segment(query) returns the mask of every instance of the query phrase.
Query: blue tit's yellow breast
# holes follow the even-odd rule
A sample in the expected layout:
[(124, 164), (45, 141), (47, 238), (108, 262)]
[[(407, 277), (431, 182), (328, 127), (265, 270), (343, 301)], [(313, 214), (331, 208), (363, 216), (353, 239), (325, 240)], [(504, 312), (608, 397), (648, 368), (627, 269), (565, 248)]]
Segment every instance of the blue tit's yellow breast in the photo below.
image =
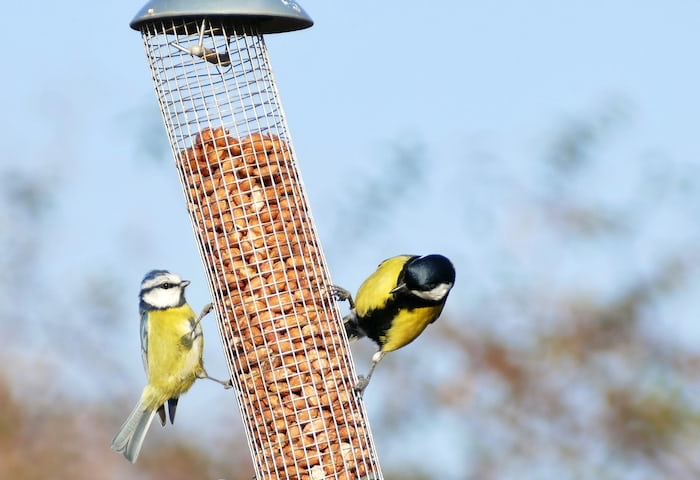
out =
[(387, 259), (379, 265), (376, 271), (361, 284), (355, 297), (356, 313), (361, 317), (366, 316), (369, 312), (382, 309), (393, 296), (391, 292), (397, 285), (398, 278), (402, 270), (408, 259), (413, 258), (409, 255), (402, 255)]
[(417, 308), (411, 310), (407, 309), (399, 310), (384, 335), (379, 341), (382, 351), (389, 352), (400, 348), (411, 342), (422, 333), (424, 329), (440, 315), (442, 309), (442, 305)]
[(154, 403), (156, 407), (161, 404), (169, 398), (176, 397), (188, 390), (195, 381), (196, 374), (201, 367), (202, 361), (203, 340), (201, 335), (196, 338), (194, 342), (182, 340), (193, 338), (188, 336), (191, 332), (193, 323), (196, 317), (189, 305), (162, 310), (156, 310), (148, 312), (148, 342), (147, 349), (148, 379), (149, 403)]

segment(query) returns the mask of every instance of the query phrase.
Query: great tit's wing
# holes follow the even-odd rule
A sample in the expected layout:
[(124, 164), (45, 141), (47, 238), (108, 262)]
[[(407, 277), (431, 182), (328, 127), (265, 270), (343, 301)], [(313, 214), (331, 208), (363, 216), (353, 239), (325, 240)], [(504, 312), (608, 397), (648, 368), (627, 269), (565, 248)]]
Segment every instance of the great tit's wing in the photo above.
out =
[(392, 291), (398, 286), (399, 278), (405, 265), (414, 255), (400, 255), (384, 260), (377, 268), (362, 284), (359, 288), (355, 298), (356, 311), (359, 317), (364, 317), (374, 310), (380, 310), (385, 307), (388, 301), (393, 298), (394, 293)]
[(148, 312), (143, 312), (141, 316), (140, 328), (141, 350), (143, 364), (145, 372), (148, 373)]

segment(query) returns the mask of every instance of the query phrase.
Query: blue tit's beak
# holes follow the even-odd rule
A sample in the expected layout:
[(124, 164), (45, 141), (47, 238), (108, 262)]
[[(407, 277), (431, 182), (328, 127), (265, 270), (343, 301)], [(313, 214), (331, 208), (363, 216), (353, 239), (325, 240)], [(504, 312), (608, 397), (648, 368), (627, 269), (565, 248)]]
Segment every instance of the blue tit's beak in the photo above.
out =
[(181, 287), (184, 288), (188, 286), (191, 282), (187, 280), (183, 280), (180, 284)]

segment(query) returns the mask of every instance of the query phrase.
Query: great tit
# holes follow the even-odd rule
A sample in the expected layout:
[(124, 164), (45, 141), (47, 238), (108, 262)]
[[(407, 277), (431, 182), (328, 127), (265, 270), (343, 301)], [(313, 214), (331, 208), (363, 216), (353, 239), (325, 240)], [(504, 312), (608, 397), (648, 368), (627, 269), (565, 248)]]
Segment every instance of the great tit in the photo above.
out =
[(366, 377), (359, 376), (355, 389), (360, 395), (364, 392), (377, 365), (387, 353), (403, 347), (418, 337), (427, 326), (438, 318), (442, 311), (449, 293), (454, 284), (456, 275), (455, 270), (450, 260), (439, 254), (421, 256), (413, 255), (401, 255), (390, 258), (382, 262), (374, 273), (361, 284), (354, 300), (350, 292), (340, 287), (333, 286), (333, 294), (339, 301), (348, 300), (351, 310), (343, 319), (347, 335), (350, 341), (366, 336), (373, 340), (379, 348), (372, 358), (372, 364)]
[(132, 463), (136, 461), (148, 429), (157, 411), (162, 425), (166, 425), (166, 403), (171, 424), (173, 423), (179, 396), (188, 391), (197, 378), (207, 378), (230, 388), (232, 384), (210, 377), (203, 366), (203, 336), (200, 320), (213, 309), (211, 304), (207, 305), (197, 317), (185, 299), (185, 288), (191, 283), (166, 270), (152, 270), (146, 274), (141, 283), (139, 308), (141, 317), (140, 327), (142, 360), (147, 376), (147, 383), (139, 401), (112, 441), (111, 448), (120, 453)]

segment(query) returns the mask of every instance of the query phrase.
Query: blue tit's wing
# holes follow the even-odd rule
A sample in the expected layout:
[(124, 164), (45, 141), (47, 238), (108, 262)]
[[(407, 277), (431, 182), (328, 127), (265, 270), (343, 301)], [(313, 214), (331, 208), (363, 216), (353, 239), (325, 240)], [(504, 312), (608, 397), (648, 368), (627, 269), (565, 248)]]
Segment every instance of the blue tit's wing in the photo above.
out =
[(144, 368), (148, 375), (148, 312), (144, 311), (141, 316), (140, 328), (141, 348), (142, 359)]

